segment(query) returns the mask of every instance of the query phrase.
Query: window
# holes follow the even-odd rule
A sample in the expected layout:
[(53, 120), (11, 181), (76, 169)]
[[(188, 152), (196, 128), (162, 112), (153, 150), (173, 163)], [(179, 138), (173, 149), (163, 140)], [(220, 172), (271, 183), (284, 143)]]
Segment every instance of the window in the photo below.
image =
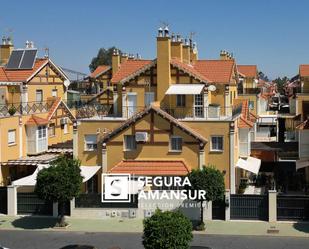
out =
[(249, 109), (252, 110), (254, 109), (254, 101), (249, 101)]
[(125, 135), (124, 137), (124, 141), (125, 151), (131, 151), (136, 149), (136, 144), (135, 135)]
[(176, 106), (179, 107), (185, 107), (186, 103), (185, 95), (176, 95)]
[(16, 131), (15, 129), (13, 130), (9, 130), (8, 133), (8, 145), (14, 145), (16, 142)]
[(85, 151), (93, 151), (97, 149), (97, 135), (85, 135)]
[(178, 136), (172, 136), (170, 139), (170, 151), (182, 151), (182, 138)]
[(63, 126), (63, 130), (64, 134), (67, 134), (68, 132), (68, 125), (66, 122)]
[(145, 106), (149, 106), (153, 101), (154, 103), (154, 92), (145, 92)]
[(57, 89), (52, 89), (52, 97), (57, 97), (58, 96), (58, 92)]
[(43, 100), (43, 91), (41, 90), (36, 90), (36, 101), (38, 102), (42, 102)]
[(212, 136), (211, 139), (211, 151), (223, 151), (223, 136)]
[(49, 137), (51, 137), (55, 136), (55, 125), (56, 124), (52, 123), (50, 125), (49, 123), (48, 134), (49, 132)]
[(41, 139), (46, 138), (46, 126), (38, 126), (38, 138)]

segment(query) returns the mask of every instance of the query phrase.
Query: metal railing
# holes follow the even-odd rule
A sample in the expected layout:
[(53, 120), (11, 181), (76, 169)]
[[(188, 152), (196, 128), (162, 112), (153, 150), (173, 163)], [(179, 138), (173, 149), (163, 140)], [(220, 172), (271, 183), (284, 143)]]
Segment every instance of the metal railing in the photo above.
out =
[(240, 105), (236, 107), (228, 106), (230, 107), (213, 106), (203, 107), (183, 108), (177, 107), (179, 108), (170, 108), (162, 107), (162, 109), (172, 116), (176, 118), (177, 119), (183, 119), (204, 120), (231, 120), (237, 116), (241, 114), (241, 112), (242, 106)]
[(301, 94), (309, 94), (309, 89), (307, 88), (301, 87), (298, 87), (294, 88), (294, 93)]
[(0, 117), (6, 117), (20, 115), (35, 114), (48, 112), (51, 108), (54, 102), (55, 101), (49, 100), (51, 101), (42, 101), (36, 102), (38, 101), (30, 102), (26, 102), (22, 103), (22, 102), (7, 104), (0, 104)]

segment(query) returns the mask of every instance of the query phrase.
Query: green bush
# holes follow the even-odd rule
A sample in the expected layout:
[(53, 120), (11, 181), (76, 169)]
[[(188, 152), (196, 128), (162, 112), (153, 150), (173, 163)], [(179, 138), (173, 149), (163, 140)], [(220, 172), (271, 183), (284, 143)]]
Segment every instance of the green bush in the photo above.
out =
[(143, 244), (145, 249), (188, 249), (190, 241), (193, 239), (192, 230), (192, 225), (189, 219), (182, 214), (182, 213), (178, 211), (174, 212), (170, 211), (163, 212), (158, 209), (153, 216), (144, 220), (144, 225)]
[(8, 112), (12, 117), (16, 112), (17, 111), (16, 108), (13, 106), (11, 106), (8, 111)]

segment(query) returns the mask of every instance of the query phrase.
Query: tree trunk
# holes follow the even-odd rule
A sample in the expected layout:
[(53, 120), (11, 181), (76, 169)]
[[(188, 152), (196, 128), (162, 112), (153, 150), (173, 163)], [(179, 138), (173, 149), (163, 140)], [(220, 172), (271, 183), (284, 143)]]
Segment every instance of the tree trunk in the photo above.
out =
[(64, 212), (65, 207), (64, 202), (59, 202), (60, 207), (60, 211), (59, 218), (60, 216), (59, 222), (59, 226), (61, 227), (65, 227), (66, 225), (65, 219)]

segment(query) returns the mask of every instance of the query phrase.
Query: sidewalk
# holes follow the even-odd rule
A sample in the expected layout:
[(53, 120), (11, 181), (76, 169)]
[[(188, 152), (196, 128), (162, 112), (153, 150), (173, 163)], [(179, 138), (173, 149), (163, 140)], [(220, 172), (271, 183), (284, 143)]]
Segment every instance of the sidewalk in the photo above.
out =
[[(143, 224), (142, 220), (134, 219), (127, 219), (123, 220), (117, 219), (85, 219), (67, 218), (67, 220), (70, 225), (67, 229), (58, 229), (52, 228), (56, 222), (56, 219), (48, 217), (16, 217), (0, 216), (0, 230), (26, 230), (59, 231), (64, 231), (68, 232), (72, 231), (95, 232), (119, 232), (128, 233), (126, 232), (141, 233), (143, 230)], [(202, 234), (233, 235), (244, 235), (267, 236), (286, 236), (309, 237), (309, 223), (294, 223), (286, 222), (272, 223), (257, 221), (208, 221), (206, 224), (206, 231), (195, 233)]]

